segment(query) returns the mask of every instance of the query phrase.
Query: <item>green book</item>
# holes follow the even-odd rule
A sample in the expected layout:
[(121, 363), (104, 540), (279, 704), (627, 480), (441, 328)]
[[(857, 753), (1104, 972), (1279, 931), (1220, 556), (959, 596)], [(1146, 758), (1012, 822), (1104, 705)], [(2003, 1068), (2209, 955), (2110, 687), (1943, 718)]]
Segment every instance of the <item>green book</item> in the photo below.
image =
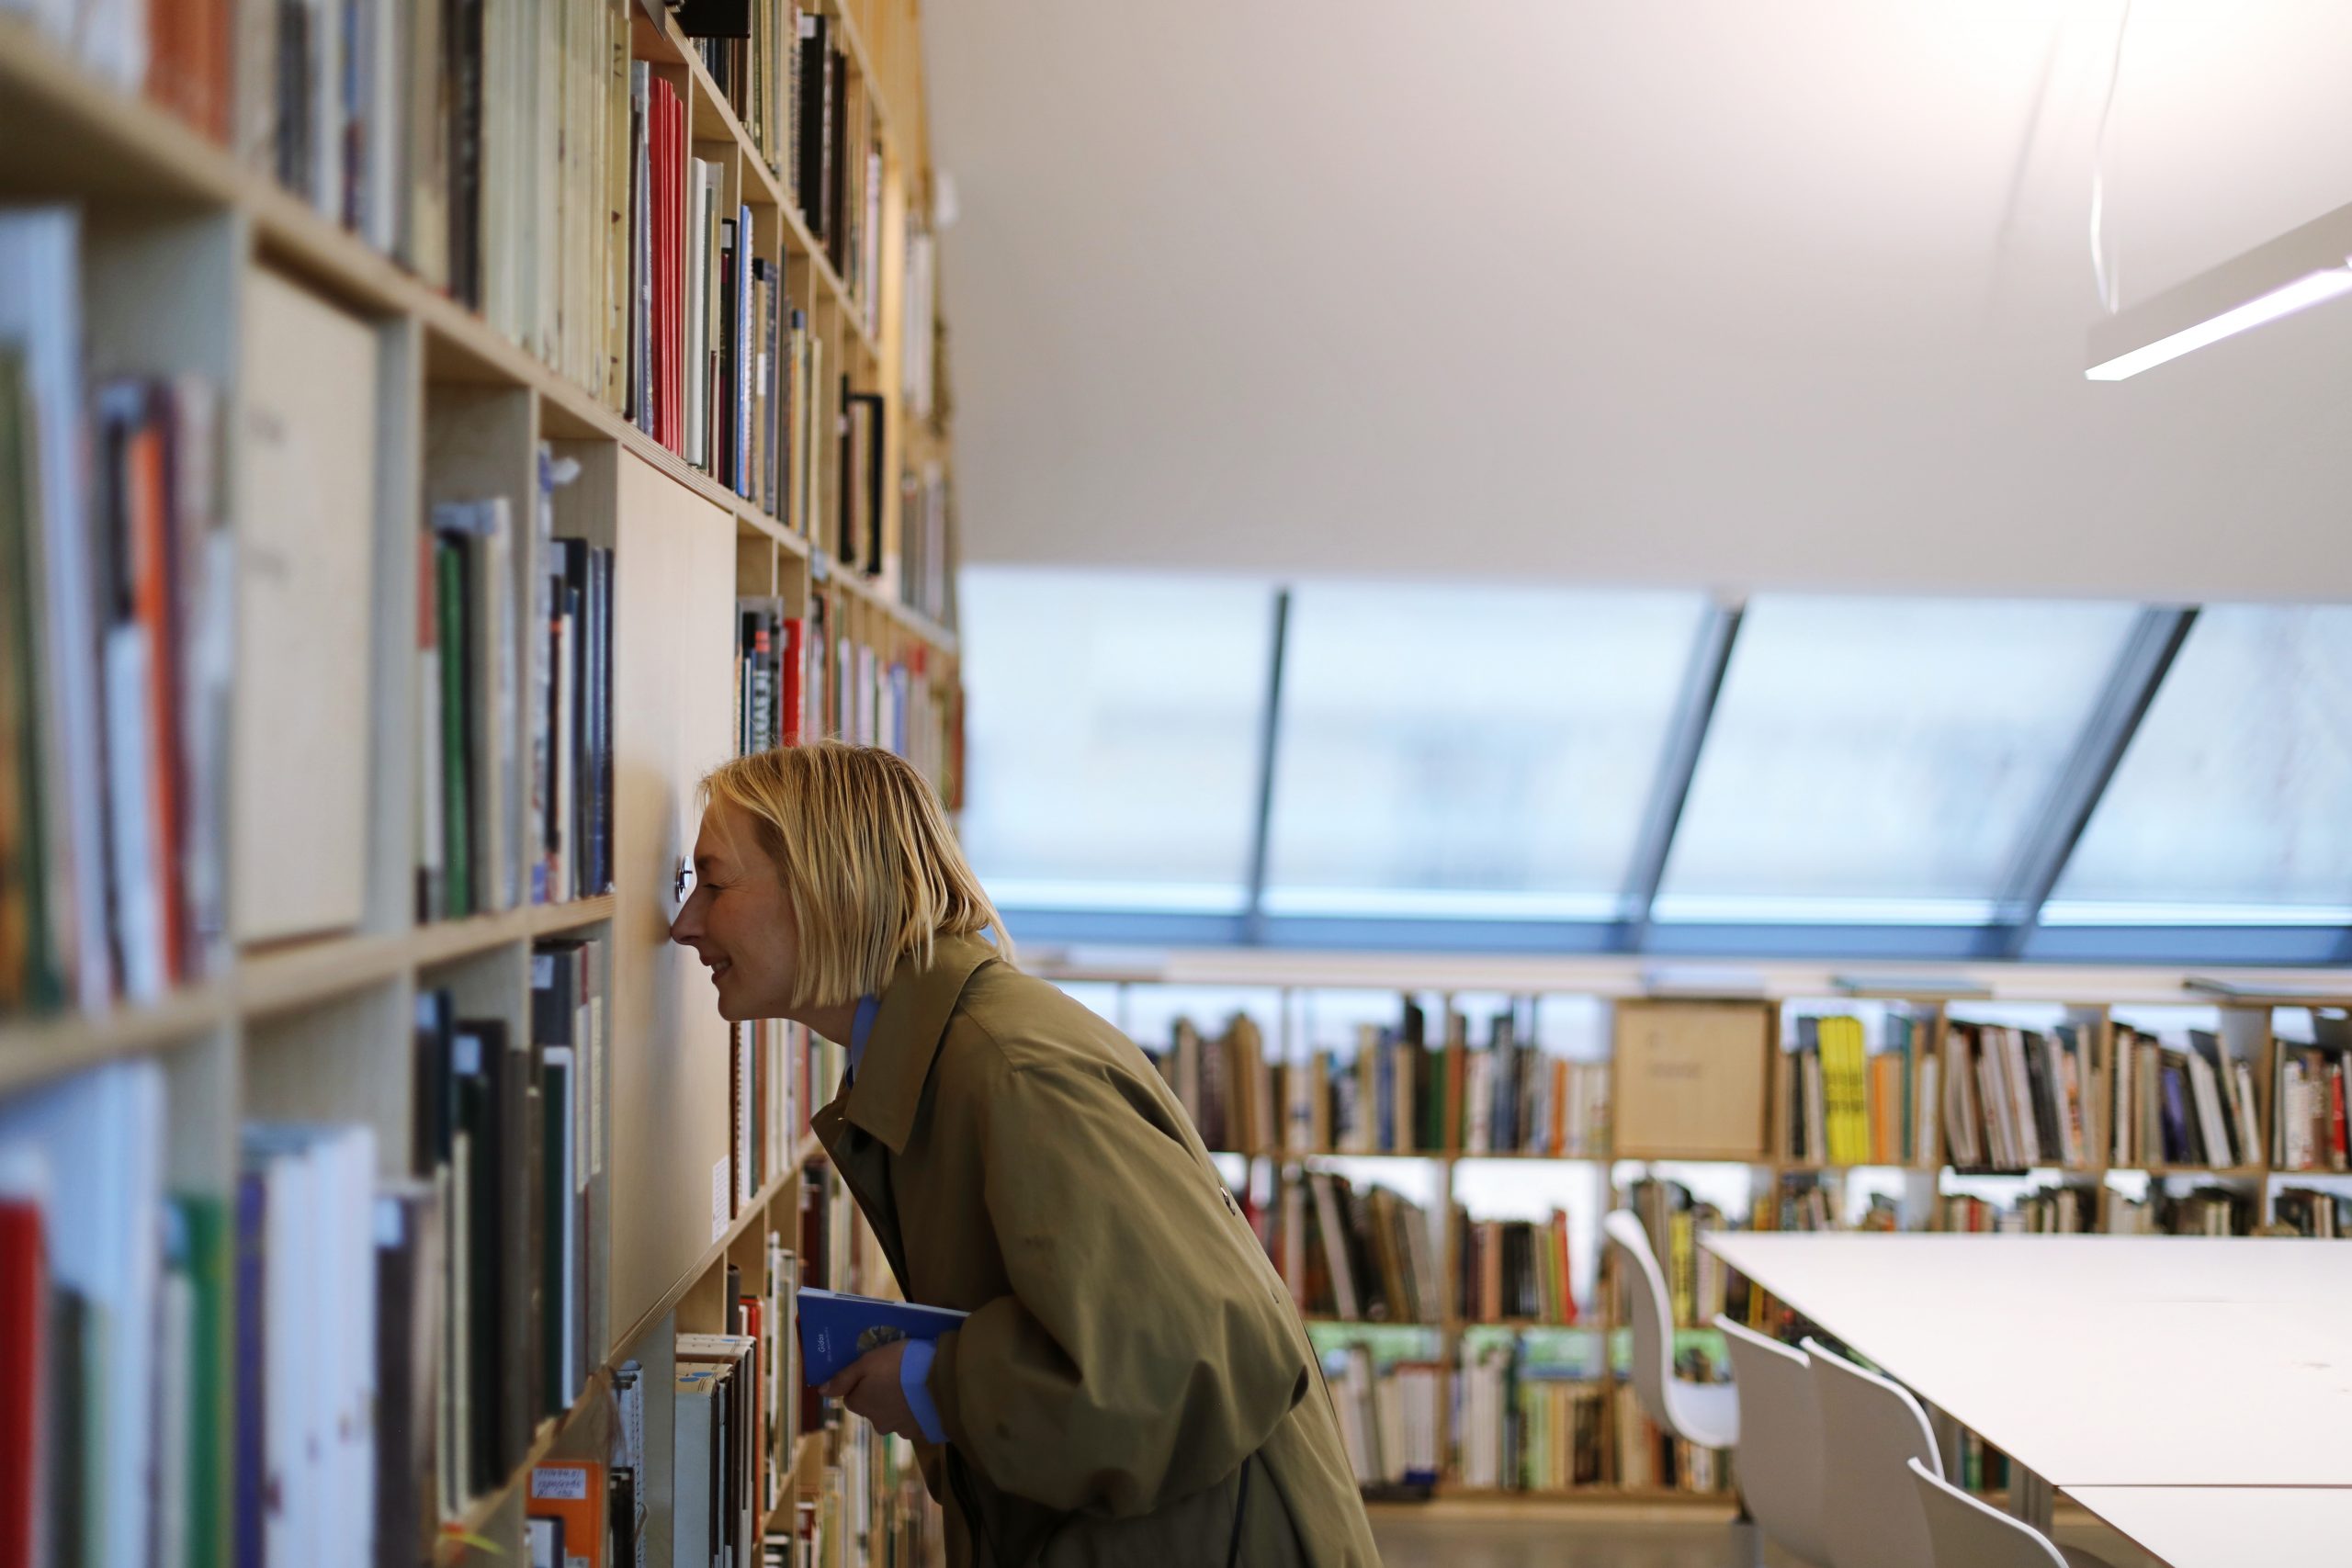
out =
[(173, 1197), (186, 1254), (172, 1260), (172, 1269), (187, 1274), (194, 1294), (188, 1432), (187, 1568), (223, 1568), (229, 1560), (228, 1467), (232, 1440), (229, 1369), (234, 1360), (229, 1312), (233, 1239), (229, 1205), (225, 1198), (181, 1193)]
[(443, 756), (445, 917), (455, 919), (470, 915), (474, 910), (468, 763), (471, 728), (469, 723), (469, 661), (466, 656), (466, 606), (468, 603), (464, 550), (459, 543), (444, 537), (435, 548)]

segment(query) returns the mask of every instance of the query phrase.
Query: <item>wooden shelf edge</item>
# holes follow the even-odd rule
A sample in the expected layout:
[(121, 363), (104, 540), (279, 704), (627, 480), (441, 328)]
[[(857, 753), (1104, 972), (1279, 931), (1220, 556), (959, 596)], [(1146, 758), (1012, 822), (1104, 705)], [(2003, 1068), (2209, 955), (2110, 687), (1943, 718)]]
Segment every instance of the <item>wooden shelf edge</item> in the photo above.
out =
[(73, 1012), (15, 1021), (0, 1026), (0, 1092), (9, 1092), (122, 1057), (177, 1046), (228, 1024), (235, 1016), (234, 998), (225, 980), (172, 995), (150, 1006), (119, 1008), (96, 1016)]
[(722, 1232), (685, 1270), (615, 1341), (615, 1348), (600, 1372), (628, 1358), (629, 1348), (639, 1342), (650, 1330), (673, 1310), (699, 1280), (723, 1260), (728, 1250), (786, 1189), (787, 1183), (797, 1181), (797, 1167), (780, 1172), (741, 1206)]

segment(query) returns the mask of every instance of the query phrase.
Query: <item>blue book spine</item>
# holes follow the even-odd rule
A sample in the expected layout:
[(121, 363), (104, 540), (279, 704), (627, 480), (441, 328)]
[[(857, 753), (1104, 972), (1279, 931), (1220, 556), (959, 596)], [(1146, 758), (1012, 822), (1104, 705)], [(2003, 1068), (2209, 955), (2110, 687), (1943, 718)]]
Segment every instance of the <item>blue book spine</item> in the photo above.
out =
[(259, 1170), (242, 1172), (238, 1182), (235, 1246), (235, 1480), (233, 1514), (234, 1562), (238, 1568), (263, 1568), (264, 1483), (266, 1462), (263, 1388), (264, 1226), (267, 1189)]

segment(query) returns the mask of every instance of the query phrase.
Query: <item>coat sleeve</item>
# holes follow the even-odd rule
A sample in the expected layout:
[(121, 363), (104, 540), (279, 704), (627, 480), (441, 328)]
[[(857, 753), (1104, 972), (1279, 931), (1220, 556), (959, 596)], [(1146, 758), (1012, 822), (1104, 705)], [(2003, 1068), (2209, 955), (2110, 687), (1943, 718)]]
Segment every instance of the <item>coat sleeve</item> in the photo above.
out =
[(940, 1345), (929, 1384), (950, 1442), (998, 1488), (1051, 1507), (1130, 1517), (1221, 1481), (1259, 1448), (1313, 1384), (1305, 1338), (1257, 1243), (1185, 1145), (1130, 1102), (1112, 1076), (1074, 1066), (1016, 1070), (978, 1109), (986, 1201), (1012, 1292), (984, 1304)]

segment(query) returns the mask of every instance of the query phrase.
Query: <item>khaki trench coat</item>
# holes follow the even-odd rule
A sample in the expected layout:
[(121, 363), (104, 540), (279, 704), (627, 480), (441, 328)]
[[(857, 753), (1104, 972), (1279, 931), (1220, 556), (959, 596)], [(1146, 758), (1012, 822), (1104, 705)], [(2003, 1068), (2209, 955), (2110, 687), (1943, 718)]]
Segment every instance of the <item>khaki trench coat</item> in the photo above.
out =
[(964, 1326), (942, 1339), (928, 1382), (948, 1443), (919, 1446), (925, 1476), (945, 1512), (950, 1562), (962, 1568), (1160, 1565), (1218, 1568), (1227, 1561), (1244, 1460), (1250, 1459), (1239, 1559), (1252, 1568), (1352, 1568), (1379, 1562), (1316, 1357), (1285, 1289), (1233, 1201), (1182, 1107), (1133, 1043), (1053, 987), (998, 961), (985, 941), (942, 936), (928, 968), (902, 960), (883, 997), (855, 1083), (814, 1116), (816, 1132), (864, 1211), (909, 1300), (968, 1311)]

